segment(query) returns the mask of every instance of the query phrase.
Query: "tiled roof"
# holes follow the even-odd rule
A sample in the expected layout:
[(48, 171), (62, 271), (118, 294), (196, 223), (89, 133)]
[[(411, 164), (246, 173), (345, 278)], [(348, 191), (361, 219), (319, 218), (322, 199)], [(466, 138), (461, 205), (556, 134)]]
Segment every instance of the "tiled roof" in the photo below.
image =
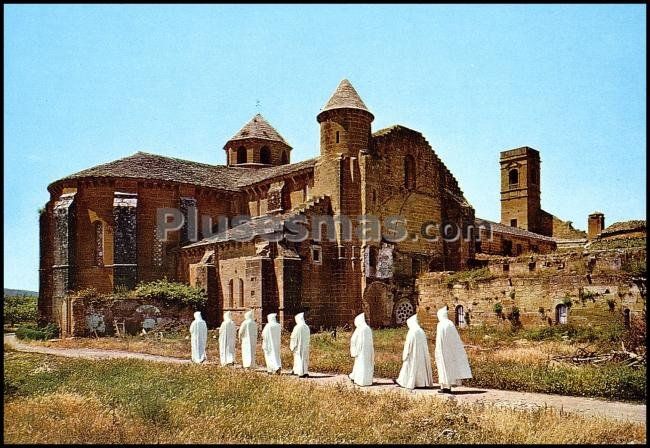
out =
[(229, 241), (251, 241), (257, 236), (272, 234), (276, 232), (283, 231), (286, 220), (290, 218), (304, 213), (305, 210), (328, 198), (320, 196), (308, 201), (302, 205), (279, 215), (264, 215), (259, 217), (255, 217), (244, 223), (186, 246), (183, 248), (190, 248), (202, 246), (204, 245)]
[(319, 158), (314, 158), (295, 163), (258, 169), (238, 168), (245, 170), (245, 176), (242, 176), (237, 185), (240, 187), (251, 185), (263, 181), (308, 169), (313, 169), (318, 159)]
[(96, 177), (115, 177), (169, 181), (202, 186), (229, 191), (240, 191), (242, 187), (298, 171), (312, 169), (316, 162), (315, 158), (292, 164), (257, 169), (212, 165), (142, 152), (138, 152), (130, 156), (84, 170), (65, 177), (60, 180)]
[(255, 138), (274, 141), (278, 141), (288, 145), (287, 143), (274, 127), (272, 127), (264, 118), (261, 114), (257, 114), (228, 141)]
[(502, 224), (479, 218), (475, 218), (475, 225), (478, 226), (482, 224), (486, 224), (490, 226), (493, 231), (497, 233), (509, 234), (511, 235), (523, 237), (532, 238), (545, 241), (553, 242), (555, 241), (553, 238), (532, 232), (522, 229), (514, 227), (502, 225)]
[(321, 112), (334, 109), (345, 108), (361, 109), (370, 112), (352, 85), (347, 79), (343, 79), (338, 86), (336, 90), (322, 109)]

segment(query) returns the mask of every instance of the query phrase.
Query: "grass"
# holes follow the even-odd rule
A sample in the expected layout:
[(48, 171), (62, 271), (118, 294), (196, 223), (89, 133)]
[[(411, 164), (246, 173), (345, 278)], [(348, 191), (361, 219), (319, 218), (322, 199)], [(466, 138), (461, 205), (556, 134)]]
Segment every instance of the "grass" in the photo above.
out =
[(451, 401), (428, 398), (413, 400), (395, 393), (378, 395), (336, 387), (318, 387), (312, 384), (298, 383), (293, 378), (272, 376), (208, 365), (170, 365), (133, 360), (113, 360), (93, 361), (5, 351), (4, 394), (4, 438), (7, 443), (270, 443), (644, 443), (646, 436), (645, 425), (593, 418), (587, 419), (553, 410), (519, 411), (474, 405), (458, 405)]
[[(589, 346), (591, 350), (605, 350), (620, 347), (619, 342), (625, 330), (616, 322), (597, 328), (562, 325), (538, 329), (519, 329), (476, 326), (461, 332), (461, 338), (465, 342), (474, 378), (463, 384), (474, 386), (531, 392), (550, 393), (620, 400), (641, 401), (646, 399), (646, 367), (635, 368), (613, 363), (606, 363), (596, 366), (576, 366), (549, 361), (552, 356), (573, 354), (579, 346)], [(131, 336), (126, 338), (68, 339), (52, 342), (30, 342), (36, 344), (54, 347), (82, 347), (125, 350), (185, 358), (190, 355), (190, 341), (182, 334), (160, 341), (149, 337)], [(351, 372), (353, 361), (349, 354), (350, 332), (339, 329), (336, 339), (328, 332), (312, 333), (309, 368), (313, 371), (345, 374)], [(373, 330), (375, 353), (375, 377), (396, 378), (402, 365), (401, 356), (407, 328)], [(292, 355), (289, 349), (289, 332), (283, 332), (281, 356), (284, 368), (292, 365)], [(219, 355), (215, 331), (210, 330), (207, 353), (209, 360), (217, 360)], [(257, 363), (264, 364), (263, 354), (258, 339)], [(427, 332), (429, 338), (429, 349), (433, 359), (434, 342), (431, 333)], [(239, 345), (236, 356), (240, 356)]]

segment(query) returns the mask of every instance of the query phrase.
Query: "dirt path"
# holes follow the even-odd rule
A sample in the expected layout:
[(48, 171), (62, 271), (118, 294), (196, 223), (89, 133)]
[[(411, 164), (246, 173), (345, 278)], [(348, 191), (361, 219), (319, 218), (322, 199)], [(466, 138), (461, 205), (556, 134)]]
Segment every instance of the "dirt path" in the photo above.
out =
[[(292, 376), (295, 381), (313, 382), (319, 385), (330, 386), (338, 384), (372, 393), (398, 392), (414, 398), (434, 396), (439, 399), (453, 400), (460, 404), (484, 404), (521, 410), (533, 410), (541, 408), (553, 408), (565, 412), (635, 422), (646, 422), (646, 405), (601, 400), (590, 398), (479, 388), (463, 387), (454, 388), (454, 395), (438, 394), (438, 388), (409, 390), (395, 386), (391, 379), (375, 378), (372, 386), (366, 387), (353, 386), (346, 375), (310, 372), (310, 377), (302, 379)], [(76, 349), (62, 349), (34, 346), (21, 343), (12, 332), (4, 335), (4, 343), (19, 351), (80, 358), (97, 359), (131, 358), (159, 362), (189, 364), (190, 360), (147, 354), (114, 350), (104, 350), (80, 348)], [(289, 370), (283, 370), (283, 374), (289, 374)], [(258, 371), (265, 372), (261, 367)]]

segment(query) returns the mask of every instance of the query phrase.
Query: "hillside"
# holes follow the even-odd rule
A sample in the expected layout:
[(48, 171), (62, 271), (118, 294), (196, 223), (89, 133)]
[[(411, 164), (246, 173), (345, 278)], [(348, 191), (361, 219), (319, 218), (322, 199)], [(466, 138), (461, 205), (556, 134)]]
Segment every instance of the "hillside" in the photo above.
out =
[(38, 293), (37, 291), (33, 291), (16, 289), (12, 289), (4, 288), (4, 296), (33, 296), (38, 297)]

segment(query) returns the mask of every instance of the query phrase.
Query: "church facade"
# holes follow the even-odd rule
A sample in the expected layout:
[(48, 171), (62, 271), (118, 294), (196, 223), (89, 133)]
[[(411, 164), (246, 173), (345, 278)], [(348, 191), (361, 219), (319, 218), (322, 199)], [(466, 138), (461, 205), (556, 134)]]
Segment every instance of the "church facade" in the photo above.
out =
[[(227, 165), (211, 165), (139, 152), (133, 155), (70, 175), (49, 185), (50, 198), (40, 217), (40, 285), (39, 312), (43, 320), (61, 322), (69, 311), (68, 292), (91, 287), (102, 293), (131, 289), (137, 284), (165, 277), (204, 288), (209, 299), (204, 315), (209, 325), (219, 325), (223, 311), (231, 311), (235, 321), (242, 321), (245, 310), (252, 309), (259, 323), (268, 313), (276, 312), (281, 323), (290, 326), (295, 313), (304, 312), (311, 327), (350, 326), (355, 315), (364, 310), (372, 327), (398, 325), (416, 311), (418, 303), (415, 281), (420, 274), (433, 271), (453, 271), (471, 268), (477, 249), (485, 251), (489, 244), (477, 244), (484, 233), (456, 180), (421, 133), (398, 125), (376, 131), (371, 130), (374, 117), (347, 79), (342, 81), (316, 118), (320, 126), (320, 153), (313, 159), (291, 164), (291, 146), (259, 113), (224, 145)], [(521, 230), (502, 221), (500, 238), (517, 237), (539, 252), (554, 250), (553, 239), (537, 233), (539, 225), (509, 206), (506, 220), (519, 220), (529, 226)], [(383, 224), (392, 217), (399, 217), (400, 238), (383, 228), (364, 236), (358, 229), (367, 227), (367, 216)], [(178, 210), (182, 223), (177, 230), (161, 234), (161, 210)], [(522, 194), (515, 191), (509, 204), (520, 205)], [(526, 163), (535, 164), (534, 154), (523, 150)], [(249, 220), (234, 222), (240, 216), (250, 216)], [(227, 218), (226, 228), (215, 226)]]

